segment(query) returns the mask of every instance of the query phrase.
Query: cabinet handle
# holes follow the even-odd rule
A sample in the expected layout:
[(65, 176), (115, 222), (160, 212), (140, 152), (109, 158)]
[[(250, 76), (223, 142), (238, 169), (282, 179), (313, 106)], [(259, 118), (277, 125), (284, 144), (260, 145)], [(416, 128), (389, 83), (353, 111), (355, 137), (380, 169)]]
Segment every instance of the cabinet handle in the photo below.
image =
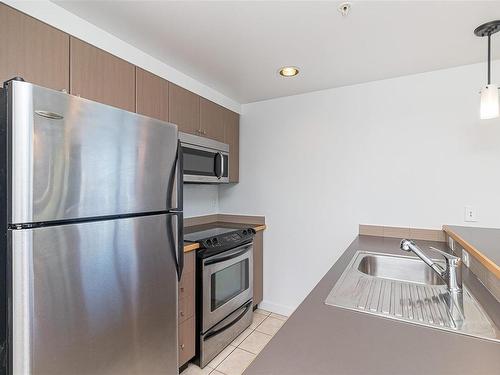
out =
[(181, 344), (181, 350), (184, 350), (185, 346), (184, 344)]
[(184, 292), (184, 287), (181, 287), (180, 290), (182, 292)]
[(181, 317), (185, 316), (184, 315), (184, 313), (182, 310), (180, 313)]

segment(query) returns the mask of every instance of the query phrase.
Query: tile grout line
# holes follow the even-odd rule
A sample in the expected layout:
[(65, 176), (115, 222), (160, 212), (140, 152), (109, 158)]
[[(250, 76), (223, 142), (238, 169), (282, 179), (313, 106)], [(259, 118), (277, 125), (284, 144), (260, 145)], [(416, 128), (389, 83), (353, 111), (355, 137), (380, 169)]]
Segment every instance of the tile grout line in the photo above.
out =
[(227, 375), (226, 374), (218, 369), (223, 363), (235, 350), (236, 349), (239, 349), (245, 352), (250, 354), (255, 357), (249, 364), (247, 367), (253, 362), (260, 352), (260, 350), (258, 354), (252, 352), (241, 347), (240, 346), (247, 338), (255, 332), (257, 332), (266, 336), (268, 336), (271, 338), (275, 336), (255, 330), (269, 317), (270, 317), (270, 314), (269, 313), (262, 321), (262, 322), (258, 324), (255, 328), (251, 329), (251, 331), (239, 345), (235, 347), (235, 349), (226, 357), (221, 361), (218, 366), (209, 373), (209, 375), (214, 371), (217, 371), (225, 375)]

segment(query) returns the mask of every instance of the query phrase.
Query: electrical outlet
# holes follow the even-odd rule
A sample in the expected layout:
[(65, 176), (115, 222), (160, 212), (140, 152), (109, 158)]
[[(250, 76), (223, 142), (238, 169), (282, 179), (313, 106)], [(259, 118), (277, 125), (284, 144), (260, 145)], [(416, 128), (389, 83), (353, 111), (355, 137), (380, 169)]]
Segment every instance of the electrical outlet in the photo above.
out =
[(462, 249), (462, 262), (463, 262), (465, 266), (469, 267), (470, 261), (470, 256), (468, 252), (464, 249), (463, 251)]
[(476, 222), (478, 221), (477, 216), (477, 212), (474, 206), (465, 206), (464, 219), (465, 222)]

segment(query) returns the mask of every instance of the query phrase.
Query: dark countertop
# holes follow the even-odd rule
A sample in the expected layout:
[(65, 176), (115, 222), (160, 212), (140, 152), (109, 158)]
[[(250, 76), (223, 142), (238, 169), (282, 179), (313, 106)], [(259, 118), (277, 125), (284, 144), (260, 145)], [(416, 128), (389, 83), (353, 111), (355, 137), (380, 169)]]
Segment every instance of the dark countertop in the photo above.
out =
[[(500, 343), (380, 317), (326, 305), (324, 301), (356, 251), (361, 250), (400, 254), (399, 239), (368, 236), (358, 236), (334, 265), (301, 304), (246, 371), (244, 375), (280, 375), (385, 374), (500, 374)], [(500, 305), (468, 269), (463, 267), (463, 282), (483, 306), (496, 324), (500, 326)], [(432, 246), (446, 251), (446, 245), (440, 242), (416, 241), (422, 247)]]
[(496, 228), (481, 228), (475, 227), (453, 226), (445, 226), (444, 229), (447, 233), (449, 230), (457, 235), (498, 266), (500, 266), (500, 229)]

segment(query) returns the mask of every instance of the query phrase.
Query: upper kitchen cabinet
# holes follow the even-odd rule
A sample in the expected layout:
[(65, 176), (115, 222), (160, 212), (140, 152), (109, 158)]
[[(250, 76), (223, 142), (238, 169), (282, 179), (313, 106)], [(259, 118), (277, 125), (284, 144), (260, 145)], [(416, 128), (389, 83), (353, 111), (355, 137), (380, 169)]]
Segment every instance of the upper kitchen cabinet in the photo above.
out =
[(200, 100), (199, 96), (185, 89), (174, 84), (170, 83), (169, 86), (169, 122), (173, 123), (178, 125), (179, 131), (199, 135), (200, 115)]
[(229, 110), (225, 110), (225, 127), (224, 142), (229, 144), (229, 182), (239, 182), (239, 114), (236, 113)]
[(135, 111), (135, 66), (111, 54), (73, 37), (70, 37), (70, 86), (71, 94), (76, 95), (133, 112)]
[(69, 89), (69, 35), (62, 32), (46, 24), (13, 9), (4, 4), (0, 4), (0, 44), (1, 48), (0, 59), (0, 83), (17, 76), (21, 77), (26, 81), (42, 86), (58, 90)]
[(169, 121), (169, 82), (166, 80), (136, 66), (136, 112), (143, 115), (165, 121)]
[(225, 114), (226, 110), (222, 107), (204, 98), (200, 98), (200, 130), (202, 136), (216, 140), (224, 143), (224, 130)]

